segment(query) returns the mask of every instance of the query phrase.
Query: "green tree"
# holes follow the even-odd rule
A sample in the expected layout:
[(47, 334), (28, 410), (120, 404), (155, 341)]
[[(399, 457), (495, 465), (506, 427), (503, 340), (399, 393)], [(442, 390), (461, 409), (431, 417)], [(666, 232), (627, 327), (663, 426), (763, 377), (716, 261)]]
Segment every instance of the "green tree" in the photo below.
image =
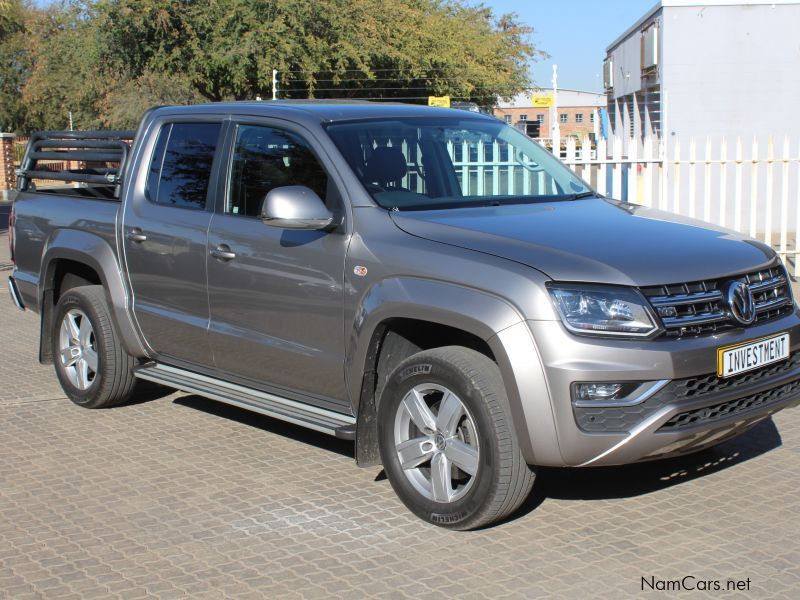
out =
[(105, 71), (95, 22), (89, 6), (76, 2), (62, 5), (52, 5), (37, 11), (26, 33), (31, 41), (32, 68), (22, 91), (22, 99), (26, 106), (26, 126), (30, 129), (66, 129), (69, 125), (69, 116), (72, 112), (75, 129), (85, 129), (95, 127), (101, 123), (94, 105), (102, 96), (109, 74)]
[(15, 131), (23, 126), (25, 119), (25, 105), (21, 97), (21, 92), (31, 67), (32, 61), (25, 35), (30, 8), (20, 0), (0, 0), (0, 131)]
[(528, 40), (531, 29), (518, 23), (512, 14), (496, 19), (489, 9), (453, 0), (397, 0), (390, 2), (371, 0), (221, 0), (210, 1), (116, 0), (96, 4), (98, 18), (105, 20), (113, 62), (124, 64), (134, 78), (149, 71), (184, 74), (201, 95), (211, 101), (252, 98), (269, 94), (273, 67), (279, 71), (282, 97), (356, 97), (419, 98), (432, 94), (448, 94), (493, 105), (497, 95), (510, 96), (529, 86), (528, 62), (540, 55)]
[(394, 98), (423, 103), (428, 95), (444, 95), (488, 105), (530, 87), (528, 63), (543, 54), (530, 43), (531, 28), (518, 22), (513, 14), (496, 17), (489, 8), (456, 0), (121, 0), (65, 0), (43, 8), (26, 0), (0, 0), (8, 9), (0, 13), (0, 118), (21, 129), (65, 128), (71, 111), (77, 128), (134, 126), (142, 111), (151, 105), (270, 97), (272, 69), (278, 69), (280, 98)]

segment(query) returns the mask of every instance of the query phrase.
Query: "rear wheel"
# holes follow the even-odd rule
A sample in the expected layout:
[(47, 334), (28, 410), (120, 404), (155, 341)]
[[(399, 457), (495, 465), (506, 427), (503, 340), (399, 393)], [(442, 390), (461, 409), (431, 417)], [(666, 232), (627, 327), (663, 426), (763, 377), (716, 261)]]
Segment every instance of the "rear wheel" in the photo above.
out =
[(510, 418), (507, 399), (497, 365), (487, 357), (473, 350), (452, 346), (420, 352), (407, 359), (394, 370), (381, 397), (378, 412), (380, 451), (387, 476), (399, 497), (416, 515), (433, 524), (454, 529), (473, 529), (501, 519), (515, 510), (529, 494), (535, 475), (523, 459)]
[(114, 406), (129, 400), (133, 392), (135, 381), (132, 370), (136, 363), (134, 358), (128, 355), (122, 347), (113, 323), (102, 286), (92, 285), (70, 289), (61, 296), (56, 307), (52, 333), (55, 352), (54, 364), (57, 376), (66, 395), (75, 403), (86, 408), (104, 408)]

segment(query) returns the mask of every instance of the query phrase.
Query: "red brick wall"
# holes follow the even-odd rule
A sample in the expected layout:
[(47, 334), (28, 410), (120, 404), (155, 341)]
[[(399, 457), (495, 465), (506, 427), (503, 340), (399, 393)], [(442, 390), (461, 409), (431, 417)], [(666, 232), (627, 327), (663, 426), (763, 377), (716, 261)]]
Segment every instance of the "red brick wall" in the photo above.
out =
[(14, 152), (14, 134), (6, 133), (0, 133), (0, 191), (6, 191), (14, 189), (16, 181), (15, 178)]
[[(560, 133), (562, 138), (572, 135), (592, 134), (594, 130), (594, 125), (590, 119), (595, 107), (591, 106), (585, 107), (562, 107), (558, 109), (558, 114), (567, 114), (567, 123), (560, 123)], [(544, 115), (544, 121), (540, 127), (540, 137), (550, 138), (550, 126), (551, 108), (540, 108), (530, 107), (524, 108), (495, 109), (494, 114), (498, 119), (504, 119), (505, 115), (511, 115), (513, 126), (521, 119), (521, 115), (526, 115), (529, 121), (535, 120), (538, 115)], [(583, 123), (576, 123), (576, 114), (583, 114)]]

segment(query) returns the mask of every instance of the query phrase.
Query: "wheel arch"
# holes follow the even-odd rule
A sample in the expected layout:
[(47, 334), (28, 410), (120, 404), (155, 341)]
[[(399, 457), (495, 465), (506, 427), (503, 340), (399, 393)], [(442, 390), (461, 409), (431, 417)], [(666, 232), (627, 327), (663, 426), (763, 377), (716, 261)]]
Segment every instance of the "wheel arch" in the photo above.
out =
[(131, 356), (146, 356), (146, 351), (128, 312), (128, 295), (114, 251), (109, 243), (101, 237), (86, 231), (63, 229), (55, 232), (49, 239), (42, 258), (38, 292), (40, 311), (40, 362), (47, 363), (52, 362), (52, 350), (49, 332), (52, 325), (53, 310), (61, 294), (76, 285), (91, 284), (102, 285), (121, 342)]
[[(404, 338), (406, 355), (394, 356), (394, 363), (399, 364), (415, 346), (421, 349), (451, 345), (461, 345), (475, 349), (493, 359), (499, 366), (508, 397), (521, 449), (526, 458), (532, 462), (534, 454), (521, 400), (507, 348), (497, 333), (520, 324), (526, 327), (522, 317), (512, 305), (498, 297), (476, 289), (442, 282), (408, 278), (398, 278), (383, 281), (365, 294), (355, 313), (356, 318), (352, 328), (347, 361), (348, 384), (357, 419), (356, 446), (356, 460), (361, 467), (379, 464), (380, 460), (377, 448), (377, 412), (381, 355), (391, 334)], [(533, 369), (538, 357), (531, 356)], [(545, 400), (549, 408), (549, 394)], [(428, 343), (419, 344), (427, 337)]]

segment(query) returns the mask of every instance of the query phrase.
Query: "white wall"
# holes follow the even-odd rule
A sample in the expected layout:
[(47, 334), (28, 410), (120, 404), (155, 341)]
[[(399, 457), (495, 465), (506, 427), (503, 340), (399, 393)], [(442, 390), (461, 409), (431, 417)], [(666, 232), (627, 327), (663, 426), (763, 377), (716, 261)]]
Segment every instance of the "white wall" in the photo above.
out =
[(785, 5), (748, 5), (664, 8), (662, 14), (662, 89), (666, 91), (667, 135), (684, 139), (690, 137), (751, 135), (758, 133), (764, 136), (789, 134), (795, 140), (800, 134), (800, 4)]

